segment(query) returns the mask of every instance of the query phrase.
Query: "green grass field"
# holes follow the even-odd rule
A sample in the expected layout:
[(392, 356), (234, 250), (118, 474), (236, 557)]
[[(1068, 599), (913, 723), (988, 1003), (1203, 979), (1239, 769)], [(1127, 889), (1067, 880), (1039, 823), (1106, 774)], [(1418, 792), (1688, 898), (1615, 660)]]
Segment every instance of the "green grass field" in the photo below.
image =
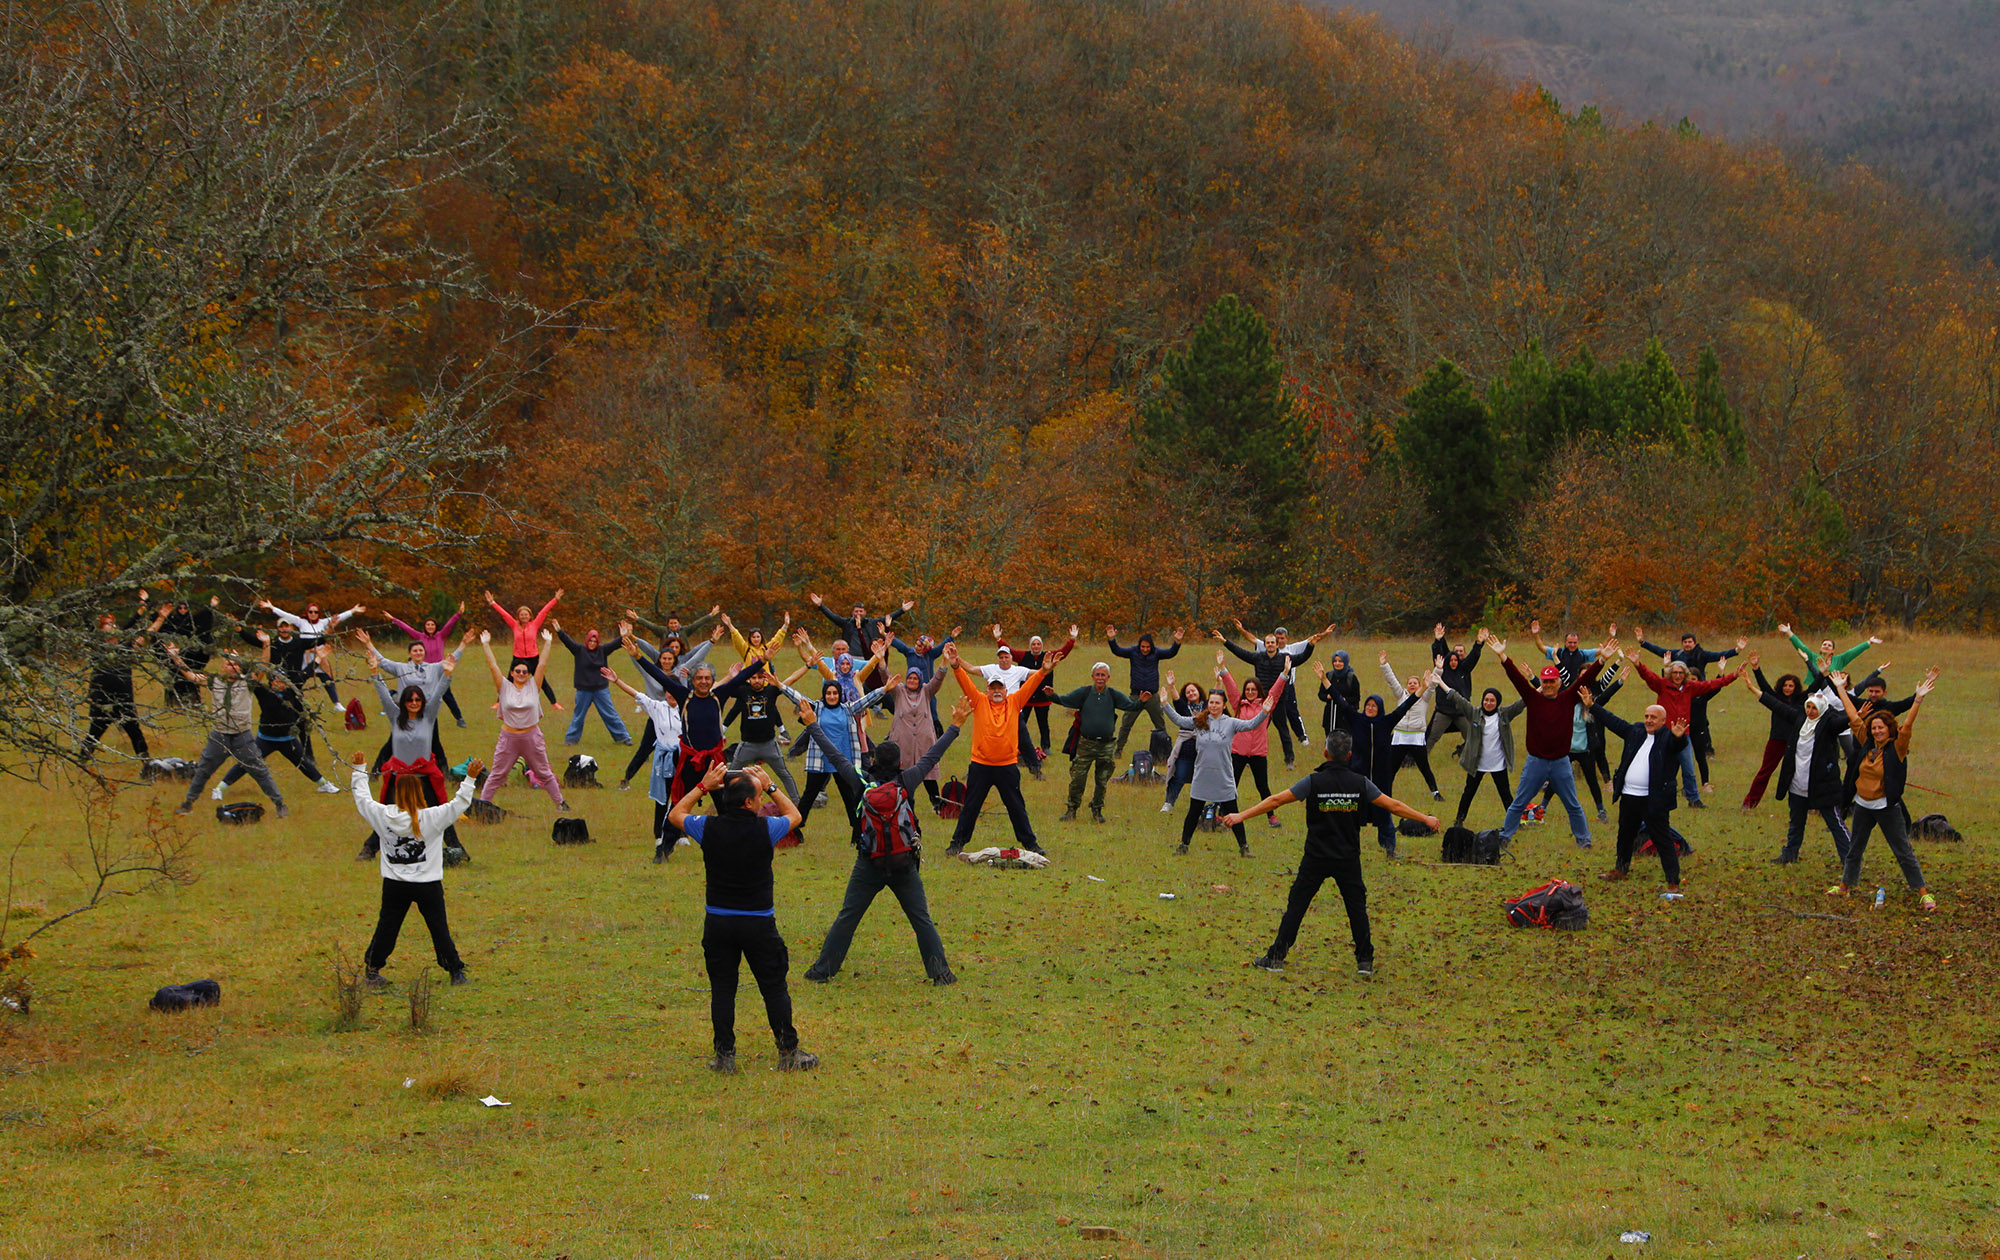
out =
[[(792, 949), (796, 1021), (821, 1070), (780, 1075), (747, 973), (740, 998), (741, 1076), (709, 1074), (699, 855), (652, 866), (644, 792), (576, 794), (598, 844), (554, 849), (547, 798), (510, 785), (506, 824), (463, 830), (476, 861), (446, 876), (454, 930), (476, 983), (438, 991), (431, 1030), (410, 1030), (405, 990), (432, 961), (415, 915), (358, 1031), (333, 1032), (331, 955), (365, 946), (380, 892), (376, 866), (353, 861), (360, 829), (348, 797), (310, 795), (290, 765), (273, 763), (295, 816), (233, 831), (196, 812), (198, 883), (113, 903), (55, 929), (7, 973), (33, 982), (32, 1014), (0, 1013), (0, 1256), (1078, 1256), (1977, 1256), (2000, 1248), (1995, 931), (2000, 925), (1989, 758), (2000, 730), (1990, 643), (1920, 638), (1879, 648), (1905, 693), (1927, 662), (1947, 669), (1917, 731), (1912, 773), (1914, 809), (1947, 811), (1966, 841), (1919, 847), (1941, 910), (1918, 912), (1879, 838), (1866, 857), (1867, 892), (1889, 886), (1888, 907), (1828, 903), (1829, 844), (1810, 832), (1802, 865), (1768, 866), (1784, 829), (1780, 808), (1735, 809), (1765, 738), (1764, 713), (1738, 688), (1716, 703), (1715, 809), (1677, 816), (1695, 847), (1685, 902), (1661, 902), (1657, 864), (1615, 887), (1588, 878), (1610, 863), (1610, 829), (1583, 855), (1558, 820), (1525, 829), (1498, 870), (1366, 857), (1380, 971), (1358, 982), (1337, 897), (1328, 886), (1281, 978), (1247, 966), (1270, 940), (1303, 836), (1295, 808), (1241, 860), (1225, 832), (1176, 859), (1158, 787), (1112, 787), (1107, 827), (1056, 823), (1066, 758), (1028, 798), (1055, 864), (1048, 872), (982, 871), (945, 861), (935, 821), (926, 881), (960, 984), (929, 988), (894, 900), (880, 899), (830, 987), (800, 979), (839, 902), (852, 854), (831, 824), (778, 857), (779, 924)], [(0, 795), (21, 847), (9, 941), (81, 899), (79, 809), (63, 791), (10, 781)], [(1584, 883), (1593, 923), (1577, 935), (1509, 930), (1499, 899), (1556, 874)], [(460, 678), (471, 731), (444, 731), (451, 758), (491, 752), (490, 686), (475, 657)], [(173, 1017), (144, 1009), (159, 984), (217, 977), (221, 1007)], [(178, 795), (165, 784), (125, 795), (126, 826)], [(624, 759), (593, 718), (584, 744), (615, 777)], [(1440, 781), (1453, 805), (1463, 776), (1440, 756)], [(990, 808), (978, 838), (1001, 843), (1005, 816)], [(192, 756), (198, 734), (171, 731), (164, 750)], [(333, 738), (344, 752), (380, 743), (372, 730)], [(1117, 1242), (1080, 1240), (1085, 1224), (1116, 1226)], [(1635, 682), (1614, 707), (1635, 716), (1644, 689)], [(1404, 854), (1434, 860), (1435, 841), (1404, 841)], [(1473, 821), (1498, 823), (1489, 788)], [(1061, 673), (1080, 679), (1089, 645)], [(1406, 669), (1422, 648), (1391, 645)]]

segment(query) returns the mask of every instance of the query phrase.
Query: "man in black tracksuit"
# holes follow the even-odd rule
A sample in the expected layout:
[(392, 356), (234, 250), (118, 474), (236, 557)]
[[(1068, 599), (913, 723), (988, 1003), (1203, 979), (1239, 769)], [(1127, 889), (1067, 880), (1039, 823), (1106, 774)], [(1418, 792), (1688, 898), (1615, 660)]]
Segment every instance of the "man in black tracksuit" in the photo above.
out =
[(1367, 778), (1348, 768), (1353, 736), (1339, 730), (1328, 736), (1325, 746), (1327, 761), (1287, 790), (1275, 794), (1246, 811), (1220, 819), (1225, 826), (1234, 826), (1298, 800), (1307, 802), (1307, 830), (1304, 851), (1274, 943), (1253, 965), (1268, 971), (1282, 971), (1307, 910), (1326, 879), (1334, 879), (1346, 906), (1354, 947), (1358, 976), (1372, 976), (1374, 956), (1366, 905), (1366, 891), (1360, 860), (1360, 832), (1365, 810), (1372, 805), (1437, 829), (1440, 821), (1381, 793)]
[(1688, 728), (1685, 722), (1667, 726), (1665, 708), (1657, 704), (1646, 707), (1642, 723), (1628, 723), (1598, 704), (1592, 710), (1607, 732), (1625, 740), (1625, 750), (1613, 781), (1613, 794), (1619, 805), (1616, 866), (1600, 877), (1611, 881), (1627, 878), (1639, 831), (1645, 829), (1661, 862), (1669, 891), (1680, 888), (1679, 855), (1671, 827), (1671, 815), (1676, 803), (1676, 781), (1680, 752), (1687, 739)]
[[(773, 850), (801, 819), (796, 805), (757, 767), (731, 772), (719, 761), (671, 808), (669, 823), (702, 847), (707, 909), (702, 945), (709, 979), (715, 1053), (711, 1070), (733, 1074), (736, 1070), (735, 1005), (740, 963), (747, 962), (760, 990), (777, 1047), (781, 1071), (815, 1068), (818, 1057), (800, 1050), (787, 981), (789, 954), (775, 924)], [(704, 795), (713, 797), (717, 812), (711, 816), (690, 816), (690, 811)], [(764, 818), (755, 811), (759, 793), (769, 796), (781, 813)]]
[(1165, 731), (1160, 690), (1159, 661), (1175, 657), (1180, 651), (1182, 631), (1178, 628), (1173, 631), (1173, 646), (1163, 650), (1158, 648), (1151, 632), (1142, 632), (1133, 647), (1125, 648), (1117, 644), (1115, 627), (1106, 625), (1107, 646), (1113, 654), (1130, 662), (1130, 696), (1151, 693), (1152, 697), (1126, 713), (1119, 728), (1113, 759), (1122, 759), (1132, 729), (1141, 710), (1148, 714), (1156, 731)]
[(103, 734), (112, 724), (118, 724), (131, 743), (135, 756), (144, 761), (149, 755), (148, 743), (138, 720), (132, 675), (135, 658), (144, 638), (134, 633), (144, 624), (146, 607), (143, 601), (121, 627), (110, 612), (99, 617), (97, 637), (91, 648), (88, 687), (90, 726), (81, 750), (82, 759), (87, 762), (93, 755)]

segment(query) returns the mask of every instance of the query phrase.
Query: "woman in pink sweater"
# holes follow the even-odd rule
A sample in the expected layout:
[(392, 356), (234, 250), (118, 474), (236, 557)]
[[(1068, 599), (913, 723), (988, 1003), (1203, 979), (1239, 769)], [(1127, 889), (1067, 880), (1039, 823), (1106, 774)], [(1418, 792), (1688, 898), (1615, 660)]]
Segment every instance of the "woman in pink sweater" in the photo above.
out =
[(499, 699), (498, 708), (502, 726), (491, 761), (491, 769), (478, 799), (490, 802), (518, 759), (526, 761), (530, 783), (545, 790), (561, 811), (569, 810), (547, 756), (544, 736), (540, 727), (541, 711), (538, 687), (545, 685), (540, 654), (532, 668), (517, 655), (506, 675), (502, 674), (490, 646), (490, 632), (482, 630), (479, 637)]
[[(1232, 738), (1231, 751), (1234, 777), (1238, 782), (1246, 766), (1250, 769), (1261, 800), (1271, 795), (1268, 780), (1268, 761), (1269, 723), (1240, 731)], [(1256, 680), (1248, 679), (1243, 683), (1240, 694), (1229, 671), (1224, 666), (1220, 674), (1229, 712), (1242, 719), (1250, 719), (1264, 711), (1265, 696)], [(1281, 697), (1288, 678), (1282, 674), (1274, 683), (1270, 695), (1273, 701)], [(1274, 826), (1280, 825), (1273, 815), (1268, 821)]]
[[(465, 611), (465, 604), (461, 601), (457, 610), (441, 627), (435, 617), (427, 617), (422, 620), (420, 629), (384, 611), (389, 621), (408, 636), (412, 644), (421, 643), (426, 649), (425, 659), (430, 662), (442, 662), (450, 653), (447, 639)], [(446, 678), (444, 703), (450, 710), (459, 727), (464, 728), (467, 724), (452, 690), (450, 676)]]
[[(526, 604), (519, 606), (513, 616), (497, 602), (490, 590), (483, 592), (486, 602), (511, 628), (513, 639), (513, 661), (509, 666), (526, 664), (539, 681), (542, 676), (540, 663), (543, 646), (540, 634), (543, 624), (565, 592), (560, 587), (553, 598), (536, 614)], [(557, 711), (563, 708), (549, 684), (540, 680), (540, 689)]]

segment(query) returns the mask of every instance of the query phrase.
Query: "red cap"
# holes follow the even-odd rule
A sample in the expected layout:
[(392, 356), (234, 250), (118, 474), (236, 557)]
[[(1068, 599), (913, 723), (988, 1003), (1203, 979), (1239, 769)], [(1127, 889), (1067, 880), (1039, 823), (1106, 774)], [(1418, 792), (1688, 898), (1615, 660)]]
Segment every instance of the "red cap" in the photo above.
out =
[(1539, 677), (1541, 681), (1561, 681), (1561, 672), (1558, 667), (1551, 665), (1543, 668), (1540, 673)]

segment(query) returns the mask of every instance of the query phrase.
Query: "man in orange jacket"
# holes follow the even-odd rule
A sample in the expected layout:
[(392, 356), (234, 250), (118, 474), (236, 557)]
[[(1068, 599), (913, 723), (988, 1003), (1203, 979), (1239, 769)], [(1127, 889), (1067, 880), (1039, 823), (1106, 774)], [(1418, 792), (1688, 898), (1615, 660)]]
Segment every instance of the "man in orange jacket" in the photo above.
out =
[(975, 707), (970, 726), (972, 737), (965, 800), (946, 856), (961, 854), (971, 836), (988, 791), (997, 789), (1009, 816), (1017, 847), (1044, 853), (1034, 834), (1021, 791), (1018, 734), (1021, 709), (1068, 651), (1067, 646), (1049, 653), (1042, 668), (1031, 674), (1011, 693), (1004, 680), (997, 678), (982, 684), (963, 668), (955, 644), (946, 643), (943, 660)]

